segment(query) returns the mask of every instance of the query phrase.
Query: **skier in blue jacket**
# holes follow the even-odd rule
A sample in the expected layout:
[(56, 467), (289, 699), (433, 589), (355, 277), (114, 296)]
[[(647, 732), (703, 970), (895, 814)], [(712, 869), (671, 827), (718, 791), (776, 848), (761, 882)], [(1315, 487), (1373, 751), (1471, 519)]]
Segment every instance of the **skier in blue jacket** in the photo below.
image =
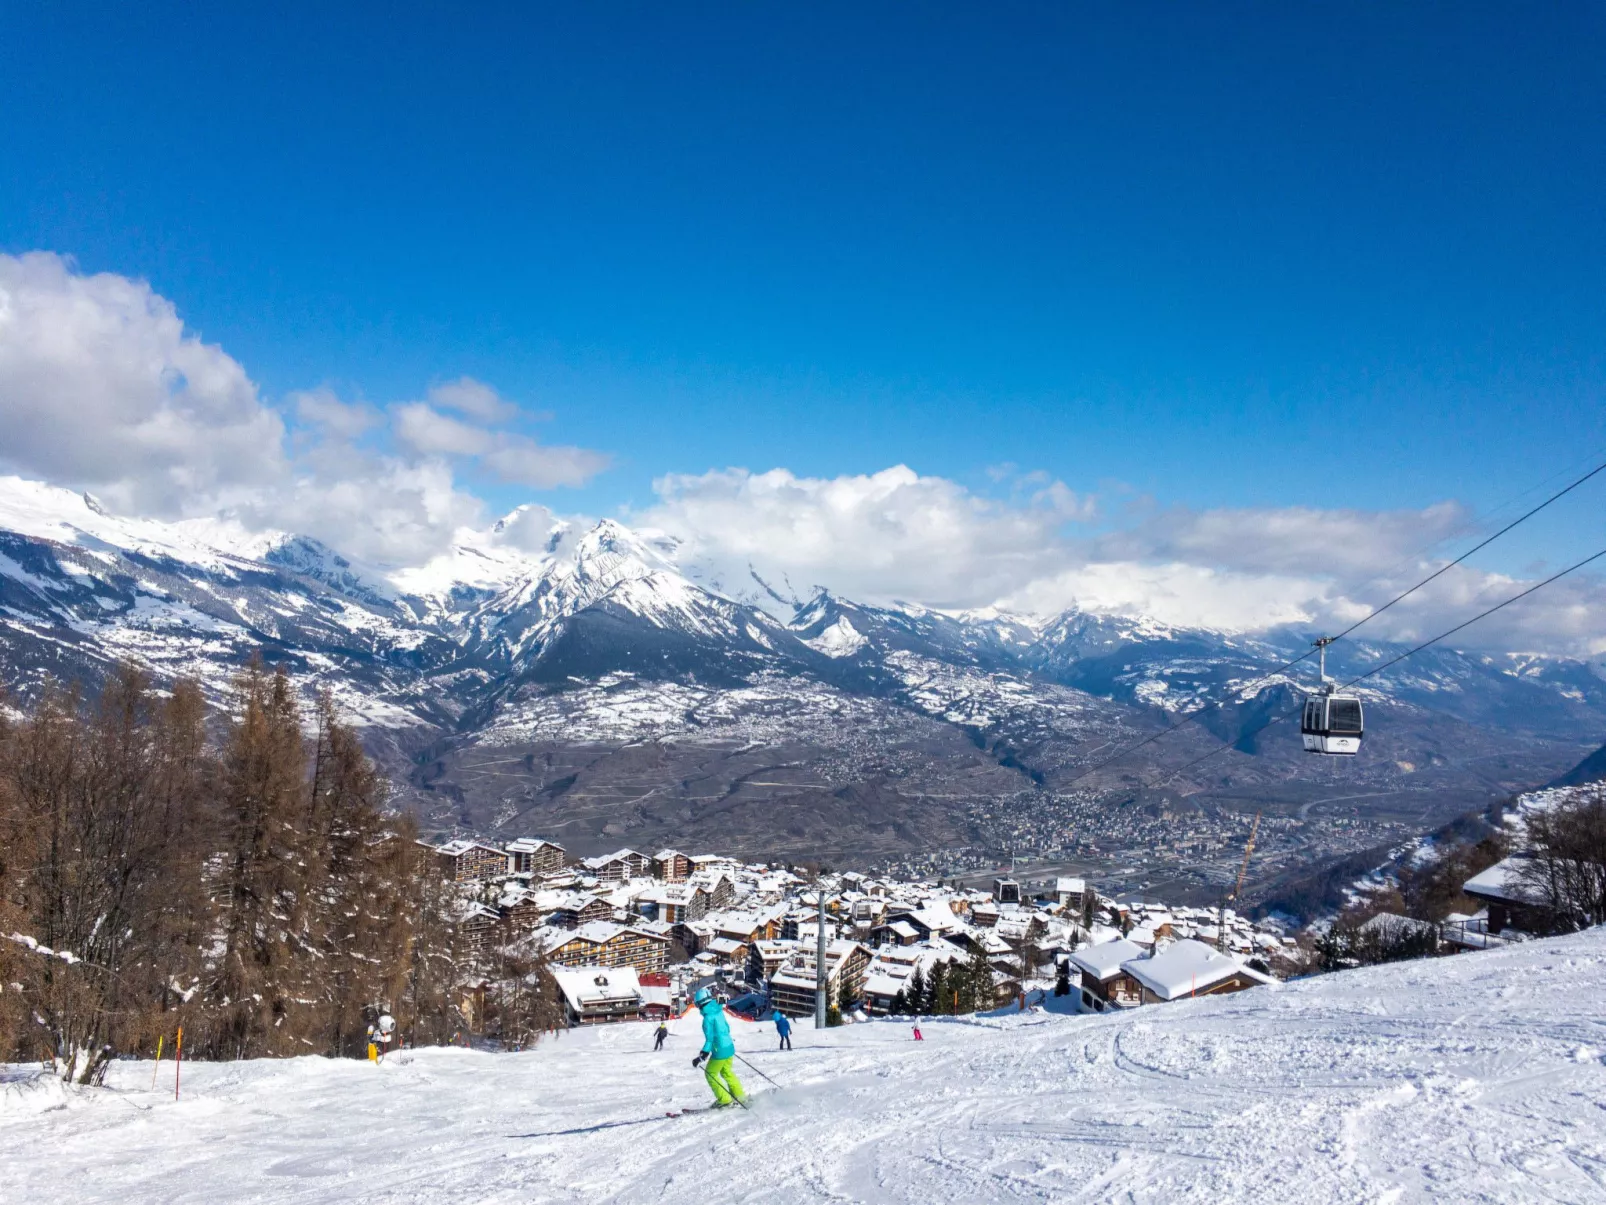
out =
[(774, 1010), (773, 1018), (780, 1041), (778, 1050), (792, 1050), (790, 1038), (792, 1027), (789, 1019), (778, 1010)]
[(704, 1047), (694, 1061), (694, 1067), (702, 1067), (706, 1059), (705, 1077), (715, 1097), (715, 1108), (727, 1107), (734, 1103), (745, 1103), (745, 1092), (732, 1067), (735, 1049), (721, 1002), (706, 988), (698, 989), (693, 1002), (703, 1016)]

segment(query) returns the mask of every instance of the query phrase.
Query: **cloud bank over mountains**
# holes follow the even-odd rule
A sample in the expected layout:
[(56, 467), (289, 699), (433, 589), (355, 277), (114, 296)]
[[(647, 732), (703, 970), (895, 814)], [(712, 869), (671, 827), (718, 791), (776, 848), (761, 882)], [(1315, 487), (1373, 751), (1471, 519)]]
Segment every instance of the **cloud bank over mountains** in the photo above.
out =
[[(228, 514), (248, 527), (309, 534), (360, 560), (394, 568), (420, 565), (450, 548), (463, 528), (488, 529), (495, 520), (472, 482), (488, 479), (541, 491), (583, 485), (610, 466), (607, 451), (545, 444), (517, 428), (535, 417), (469, 377), (435, 384), (421, 396), (378, 407), (315, 387), (277, 400), (264, 398), (241, 364), (185, 327), (174, 305), (145, 283), (110, 273), (84, 275), (60, 255), (36, 252), (0, 261), (0, 470), (92, 492), (114, 511), (168, 519)], [(753, 594), (755, 572), (781, 593), (800, 598), (816, 585), (869, 602), (901, 601), (949, 609), (997, 608), (1047, 616), (1073, 605), (1231, 631), (1294, 623), (1329, 629), (1350, 623), (1430, 571), (1435, 557), (1476, 530), (1471, 516), (1455, 502), (1390, 512), (1292, 507), (1196, 510), (1087, 497), (1040, 473), (996, 470), (997, 497), (896, 464), (878, 472), (825, 478), (733, 468), (664, 476), (655, 482), (656, 502), (623, 518), (674, 538), (701, 578), (732, 593)], [(1467, 632), (1461, 645), (1591, 655), (1606, 652), (1606, 591), (1597, 577), (1567, 579)], [(1459, 566), (1369, 628), (1380, 637), (1423, 639), (1523, 588), (1515, 578)], [(555, 514), (547, 505), (533, 505), (499, 528), (495, 538), (528, 553), (540, 552)]]

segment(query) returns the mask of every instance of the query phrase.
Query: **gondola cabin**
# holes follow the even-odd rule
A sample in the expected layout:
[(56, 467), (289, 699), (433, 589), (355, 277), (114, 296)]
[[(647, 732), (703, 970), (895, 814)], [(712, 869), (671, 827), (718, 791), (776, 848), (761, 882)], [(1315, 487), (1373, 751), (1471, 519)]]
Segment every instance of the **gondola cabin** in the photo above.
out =
[(1307, 698), (1302, 715), (1301, 731), (1304, 751), (1332, 755), (1353, 755), (1359, 752), (1364, 734), (1364, 715), (1360, 699), (1356, 696), (1325, 691)]

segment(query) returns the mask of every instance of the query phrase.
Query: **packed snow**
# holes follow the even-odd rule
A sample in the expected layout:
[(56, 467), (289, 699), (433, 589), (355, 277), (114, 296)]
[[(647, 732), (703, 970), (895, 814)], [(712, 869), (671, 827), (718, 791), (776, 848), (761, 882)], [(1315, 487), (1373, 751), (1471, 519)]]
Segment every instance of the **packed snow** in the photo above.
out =
[(772, 1026), (735, 1023), (737, 1050), (782, 1087), (737, 1064), (753, 1097), (753, 1110), (665, 1116), (708, 1095), (690, 1060), (700, 1044), (693, 1017), (678, 1022), (664, 1054), (651, 1053), (651, 1024), (622, 1024), (569, 1034), (518, 1055), (436, 1048), (392, 1054), (385, 1065), (317, 1059), (185, 1066), (181, 1101), (172, 1101), (173, 1066), (134, 1062), (116, 1064), (107, 1090), (66, 1089), (20, 1066), (7, 1069), (0, 1100), (0, 1200), (104, 1202), (694, 1202), (991, 1202), (1275, 1200), (1294, 1192), (1302, 1205), (1342, 1201), (1594, 1202), (1606, 1198), (1606, 933), (1596, 931), (1497, 951), (1382, 967), (1095, 1017), (1033, 1013), (927, 1021), (917, 1044), (905, 1022), (882, 1021), (817, 1032), (801, 1024), (791, 1053), (776, 1052)]

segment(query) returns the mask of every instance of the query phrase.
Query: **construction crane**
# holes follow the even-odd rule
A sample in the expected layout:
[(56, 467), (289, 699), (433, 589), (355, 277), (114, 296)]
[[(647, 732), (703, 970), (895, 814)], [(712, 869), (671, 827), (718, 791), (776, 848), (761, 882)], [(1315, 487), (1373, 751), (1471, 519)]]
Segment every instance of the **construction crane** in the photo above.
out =
[(1224, 952), (1225, 942), (1225, 908), (1228, 903), (1236, 903), (1244, 882), (1250, 858), (1253, 851), (1262, 813), (1258, 811), (1253, 821), (1238, 875), (1232, 891), (1223, 902), (1219, 911), (1218, 940), (1218, 951)]

